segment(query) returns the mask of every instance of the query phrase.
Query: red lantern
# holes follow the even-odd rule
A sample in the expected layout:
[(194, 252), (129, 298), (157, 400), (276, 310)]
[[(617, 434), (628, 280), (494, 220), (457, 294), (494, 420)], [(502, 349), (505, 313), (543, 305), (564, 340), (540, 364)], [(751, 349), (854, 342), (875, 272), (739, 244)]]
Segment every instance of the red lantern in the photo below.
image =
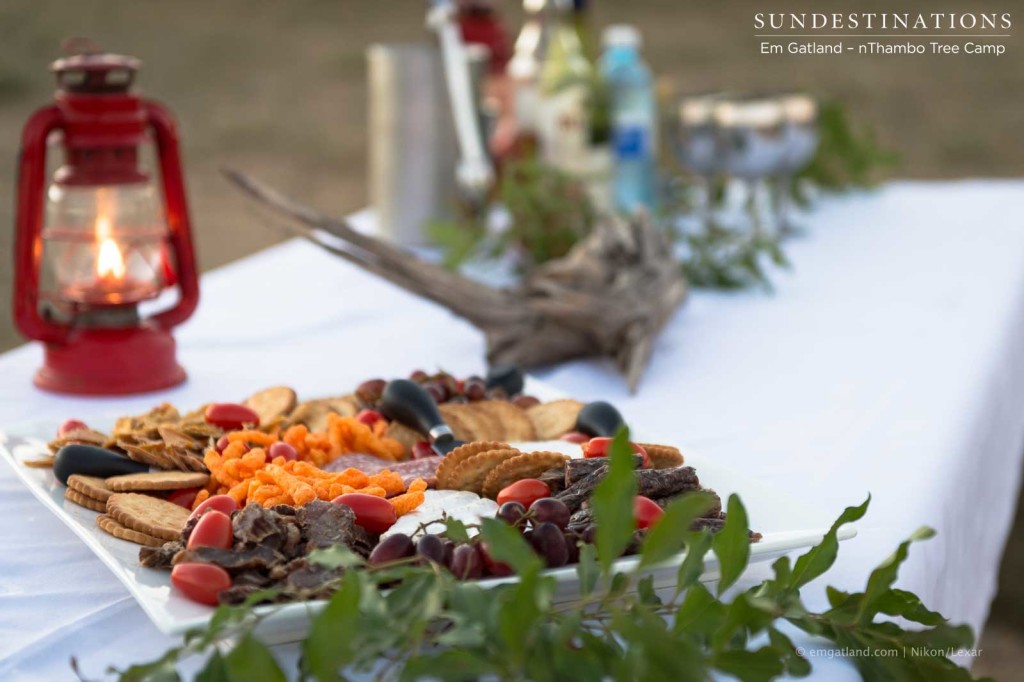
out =
[[(159, 103), (143, 99), (130, 87), (140, 62), (134, 58), (109, 54), (82, 54), (58, 60), (52, 66), (58, 85), (54, 103), (35, 112), (25, 125), (22, 135), (16, 223), (14, 318), (23, 335), (45, 343), (45, 363), (34, 378), (37, 386), (55, 392), (100, 395), (136, 393), (174, 386), (186, 378), (175, 358), (175, 342), (169, 330), (190, 317), (198, 302), (198, 282), (175, 123), (169, 111)], [(66, 161), (46, 187), (47, 139), (53, 132), (60, 135)], [(162, 188), (160, 192), (140, 162), (140, 147), (151, 133), (156, 148)], [(166, 301), (177, 288), (177, 302)]]

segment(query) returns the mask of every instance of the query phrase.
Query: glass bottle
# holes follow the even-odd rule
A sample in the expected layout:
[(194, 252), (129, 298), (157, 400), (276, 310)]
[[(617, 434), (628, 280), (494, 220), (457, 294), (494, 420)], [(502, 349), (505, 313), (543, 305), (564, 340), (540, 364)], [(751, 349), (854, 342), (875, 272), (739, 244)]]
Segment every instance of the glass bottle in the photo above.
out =
[(539, 89), (538, 126), (542, 160), (555, 168), (577, 175), (586, 173), (590, 165), (590, 136), (589, 103), (592, 74), (591, 66), (585, 56), (577, 34), (568, 16), (572, 8), (572, 0), (553, 0), (554, 11), (547, 53), (539, 74)]

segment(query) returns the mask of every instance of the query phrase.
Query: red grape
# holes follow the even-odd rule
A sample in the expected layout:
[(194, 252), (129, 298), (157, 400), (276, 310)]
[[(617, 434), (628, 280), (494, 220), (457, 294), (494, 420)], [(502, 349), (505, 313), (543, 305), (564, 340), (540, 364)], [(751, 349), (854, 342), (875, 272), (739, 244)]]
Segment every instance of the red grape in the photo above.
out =
[(511, 525), (515, 526), (520, 524), (527, 511), (525, 506), (519, 502), (515, 501), (510, 501), (502, 504), (499, 508), (495, 517)]
[(299, 455), (292, 445), (283, 441), (279, 441), (271, 445), (267, 451), (270, 461), (278, 457), (282, 457), (287, 461), (295, 461), (299, 459)]
[(366, 425), (372, 427), (376, 422), (386, 419), (379, 411), (370, 409), (363, 409), (356, 416), (357, 420)]
[(565, 536), (560, 528), (551, 522), (543, 522), (534, 527), (530, 540), (535, 550), (544, 559), (547, 566), (553, 568), (563, 566), (568, 562), (569, 554)]
[(478, 550), (489, 574), (498, 577), (505, 577), (513, 574), (515, 572), (509, 564), (495, 560), (491, 555), (489, 549), (485, 542), (479, 546)]
[(414, 555), (415, 549), (412, 540), (405, 534), (397, 533), (382, 540), (372, 551), (368, 560), (369, 564), (376, 565), (393, 562)]
[(530, 510), (533, 514), (534, 524), (546, 522), (551, 522), (559, 528), (564, 530), (567, 526), (569, 522), (570, 512), (567, 506), (559, 500), (551, 497), (547, 497), (536, 500), (530, 507)]
[(441, 565), (445, 565), (445, 543), (439, 536), (427, 534), (420, 538), (416, 544), (416, 554), (433, 563)]
[(380, 399), (387, 382), (383, 379), (373, 379), (362, 382), (358, 385), (355, 391), (357, 397), (365, 403), (374, 404)]
[(455, 547), (452, 557), (449, 568), (456, 578), (463, 580), (480, 578), (482, 576), (483, 564), (482, 560), (476, 548), (470, 544), (463, 544)]
[(411, 447), (411, 459), (418, 459), (436, 456), (436, 453), (429, 442), (425, 441), (418, 441)]
[(83, 421), (76, 419), (68, 419), (62, 423), (58, 429), (57, 434), (59, 438), (65, 437), (69, 433), (75, 431), (88, 429), (88, 427)]

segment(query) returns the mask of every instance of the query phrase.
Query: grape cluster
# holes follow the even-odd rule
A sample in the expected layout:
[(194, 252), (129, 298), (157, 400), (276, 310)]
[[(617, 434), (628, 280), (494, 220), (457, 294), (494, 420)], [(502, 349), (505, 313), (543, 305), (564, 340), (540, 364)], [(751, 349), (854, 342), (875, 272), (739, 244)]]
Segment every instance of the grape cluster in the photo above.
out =
[[(474, 375), (461, 380), (446, 372), (441, 371), (431, 375), (421, 369), (410, 373), (409, 379), (421, 385), (427, 393), (431, 395), (438, 404), (449, 403), (465, 403), (486, 400), (508, 400), (524, 409), (539, 403), (538, 398), (520, 393), (510, 394), (507, 388), (500, 385), (488, 386), (488, 382), (482, 377)], [(373, 379), (360, 383), (355, 392), (358, 398), (369, 407), (376, 408), (386, 384), (384, 379)]]
[[(518, 529), (547, 567), (554, 568), (576, 563), (579, 557), (579, 542), (593, 543), (595, 534), (595, 525), (589, 524), (577, 529), (569, 527), (570, 513), (565, 504), (555, 498), (543, 498), (534, 502), (528, 509), (518, 502), (506, 502), (499, 509), (495, 517)], [(406, 534), (394, 534), (381, 541), (369, 556), (370, 565), (380, 565), (416, 557), (423, 562), (430, 562), (446, 568), (456, 577), (462, 580), (510, 576), (513, 572), (511, 567), (493, 558), (485, 542), (478, 538), (466, 543), (457, 543), (440, 535), (424, 535), (415, 541)]]

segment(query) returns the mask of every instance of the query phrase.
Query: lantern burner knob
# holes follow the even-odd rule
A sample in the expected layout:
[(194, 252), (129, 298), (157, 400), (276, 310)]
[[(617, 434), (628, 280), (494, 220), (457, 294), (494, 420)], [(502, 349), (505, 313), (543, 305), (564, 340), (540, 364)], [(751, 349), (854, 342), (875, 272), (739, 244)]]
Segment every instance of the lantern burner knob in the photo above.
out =
[(56, 75), (59, 90), (67, 92), (86, 94), (114, 94), (125, 93), (130, 89), (136, 73), (141, 66), (141, 60), (128, 56), (106, 53), (96, 41), (82, 38), (73, 38), (64, 42), (63, 47), (69, 56), (54, 61), (51, 65), (51, 69)]

